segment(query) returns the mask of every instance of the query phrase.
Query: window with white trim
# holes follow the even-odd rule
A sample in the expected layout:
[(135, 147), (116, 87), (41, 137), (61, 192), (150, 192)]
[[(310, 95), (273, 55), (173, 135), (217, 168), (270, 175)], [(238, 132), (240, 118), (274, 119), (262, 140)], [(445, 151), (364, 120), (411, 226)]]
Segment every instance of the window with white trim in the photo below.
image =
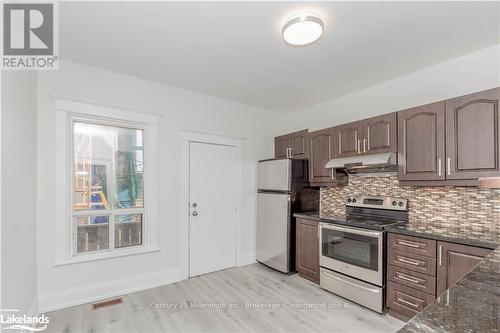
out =
[(150, 252), (159, 251), (158, 190), (158, 131), (159, 115), (143, 112), (59, 99), (54, 99), (54, 107), (56, 124), (55, 197), (55, 266)]
[(100, 124), (87, 121), (75, 120), (72, 124), (72, 160), (73, 179), (72, 198), (73, 202), (72, 219), (74, 253), (79, 254), (142, 245), (144, 213), (144, 129)]

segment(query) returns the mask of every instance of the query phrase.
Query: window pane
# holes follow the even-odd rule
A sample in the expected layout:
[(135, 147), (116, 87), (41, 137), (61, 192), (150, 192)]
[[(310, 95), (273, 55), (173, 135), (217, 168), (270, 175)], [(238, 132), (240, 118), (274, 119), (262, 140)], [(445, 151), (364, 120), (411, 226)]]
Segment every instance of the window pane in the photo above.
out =
[(115, 248), (134, 246), (142, 244), (142, 214), (130, 214), (128, 215), (121, 215), (115, 216)]
[(105, 215), (99, 216), (80, 216), (74, 217), (74, 222), (76, 225), (77, 249), (77, 253), (84, 253), (94, 251), (105, 250), (109, 248), (109, 216)]
[(144, 208), (143, 193), (144, 188), (143, 181), (144, 171), (143, 158), (143, 130), (78, 122), (74, 122), (74, 210), (95, 210), (129, 208)]

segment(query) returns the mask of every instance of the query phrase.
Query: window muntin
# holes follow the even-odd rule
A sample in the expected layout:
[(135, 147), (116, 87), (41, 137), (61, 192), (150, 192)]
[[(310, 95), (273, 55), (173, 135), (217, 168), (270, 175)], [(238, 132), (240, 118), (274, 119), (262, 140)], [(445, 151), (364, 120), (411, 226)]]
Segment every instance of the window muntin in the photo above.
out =
[(114, 126), (82, 121), (73, 121), (73, 202), (74, 254), (78, 254), (143, 245), (144, 198), (144, 130), (130, 127)]

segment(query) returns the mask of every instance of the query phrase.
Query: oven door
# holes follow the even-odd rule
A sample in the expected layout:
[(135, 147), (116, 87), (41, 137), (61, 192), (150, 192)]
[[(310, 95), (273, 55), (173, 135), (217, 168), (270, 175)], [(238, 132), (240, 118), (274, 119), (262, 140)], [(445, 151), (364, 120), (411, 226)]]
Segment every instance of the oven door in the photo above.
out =
[(336, 271), (379, 286), (383, 286), (383, 232), (339, 226), (327, 223), (320, 223), (320, 266)]

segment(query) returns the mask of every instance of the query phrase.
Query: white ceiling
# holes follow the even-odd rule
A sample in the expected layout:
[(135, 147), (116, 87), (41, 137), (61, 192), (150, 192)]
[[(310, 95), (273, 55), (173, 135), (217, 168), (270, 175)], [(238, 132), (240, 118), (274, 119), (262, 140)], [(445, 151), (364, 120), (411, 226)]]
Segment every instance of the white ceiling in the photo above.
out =
[[(395, 77), (495, 44), (499, 43), (499, 2), (325, 2), (319, 3), (279, 2), (60, 2), (60, 50), (62, 58), (89, 65), (277, 111), (290, 112), (302, 109)], [(321, 16), (325, 23), (325, 33), (319, 41), (306, 47), (292, 47), (283, 42), (280, 31), (282, 25), (290, 15), (301, 9), (313, 10)]]

